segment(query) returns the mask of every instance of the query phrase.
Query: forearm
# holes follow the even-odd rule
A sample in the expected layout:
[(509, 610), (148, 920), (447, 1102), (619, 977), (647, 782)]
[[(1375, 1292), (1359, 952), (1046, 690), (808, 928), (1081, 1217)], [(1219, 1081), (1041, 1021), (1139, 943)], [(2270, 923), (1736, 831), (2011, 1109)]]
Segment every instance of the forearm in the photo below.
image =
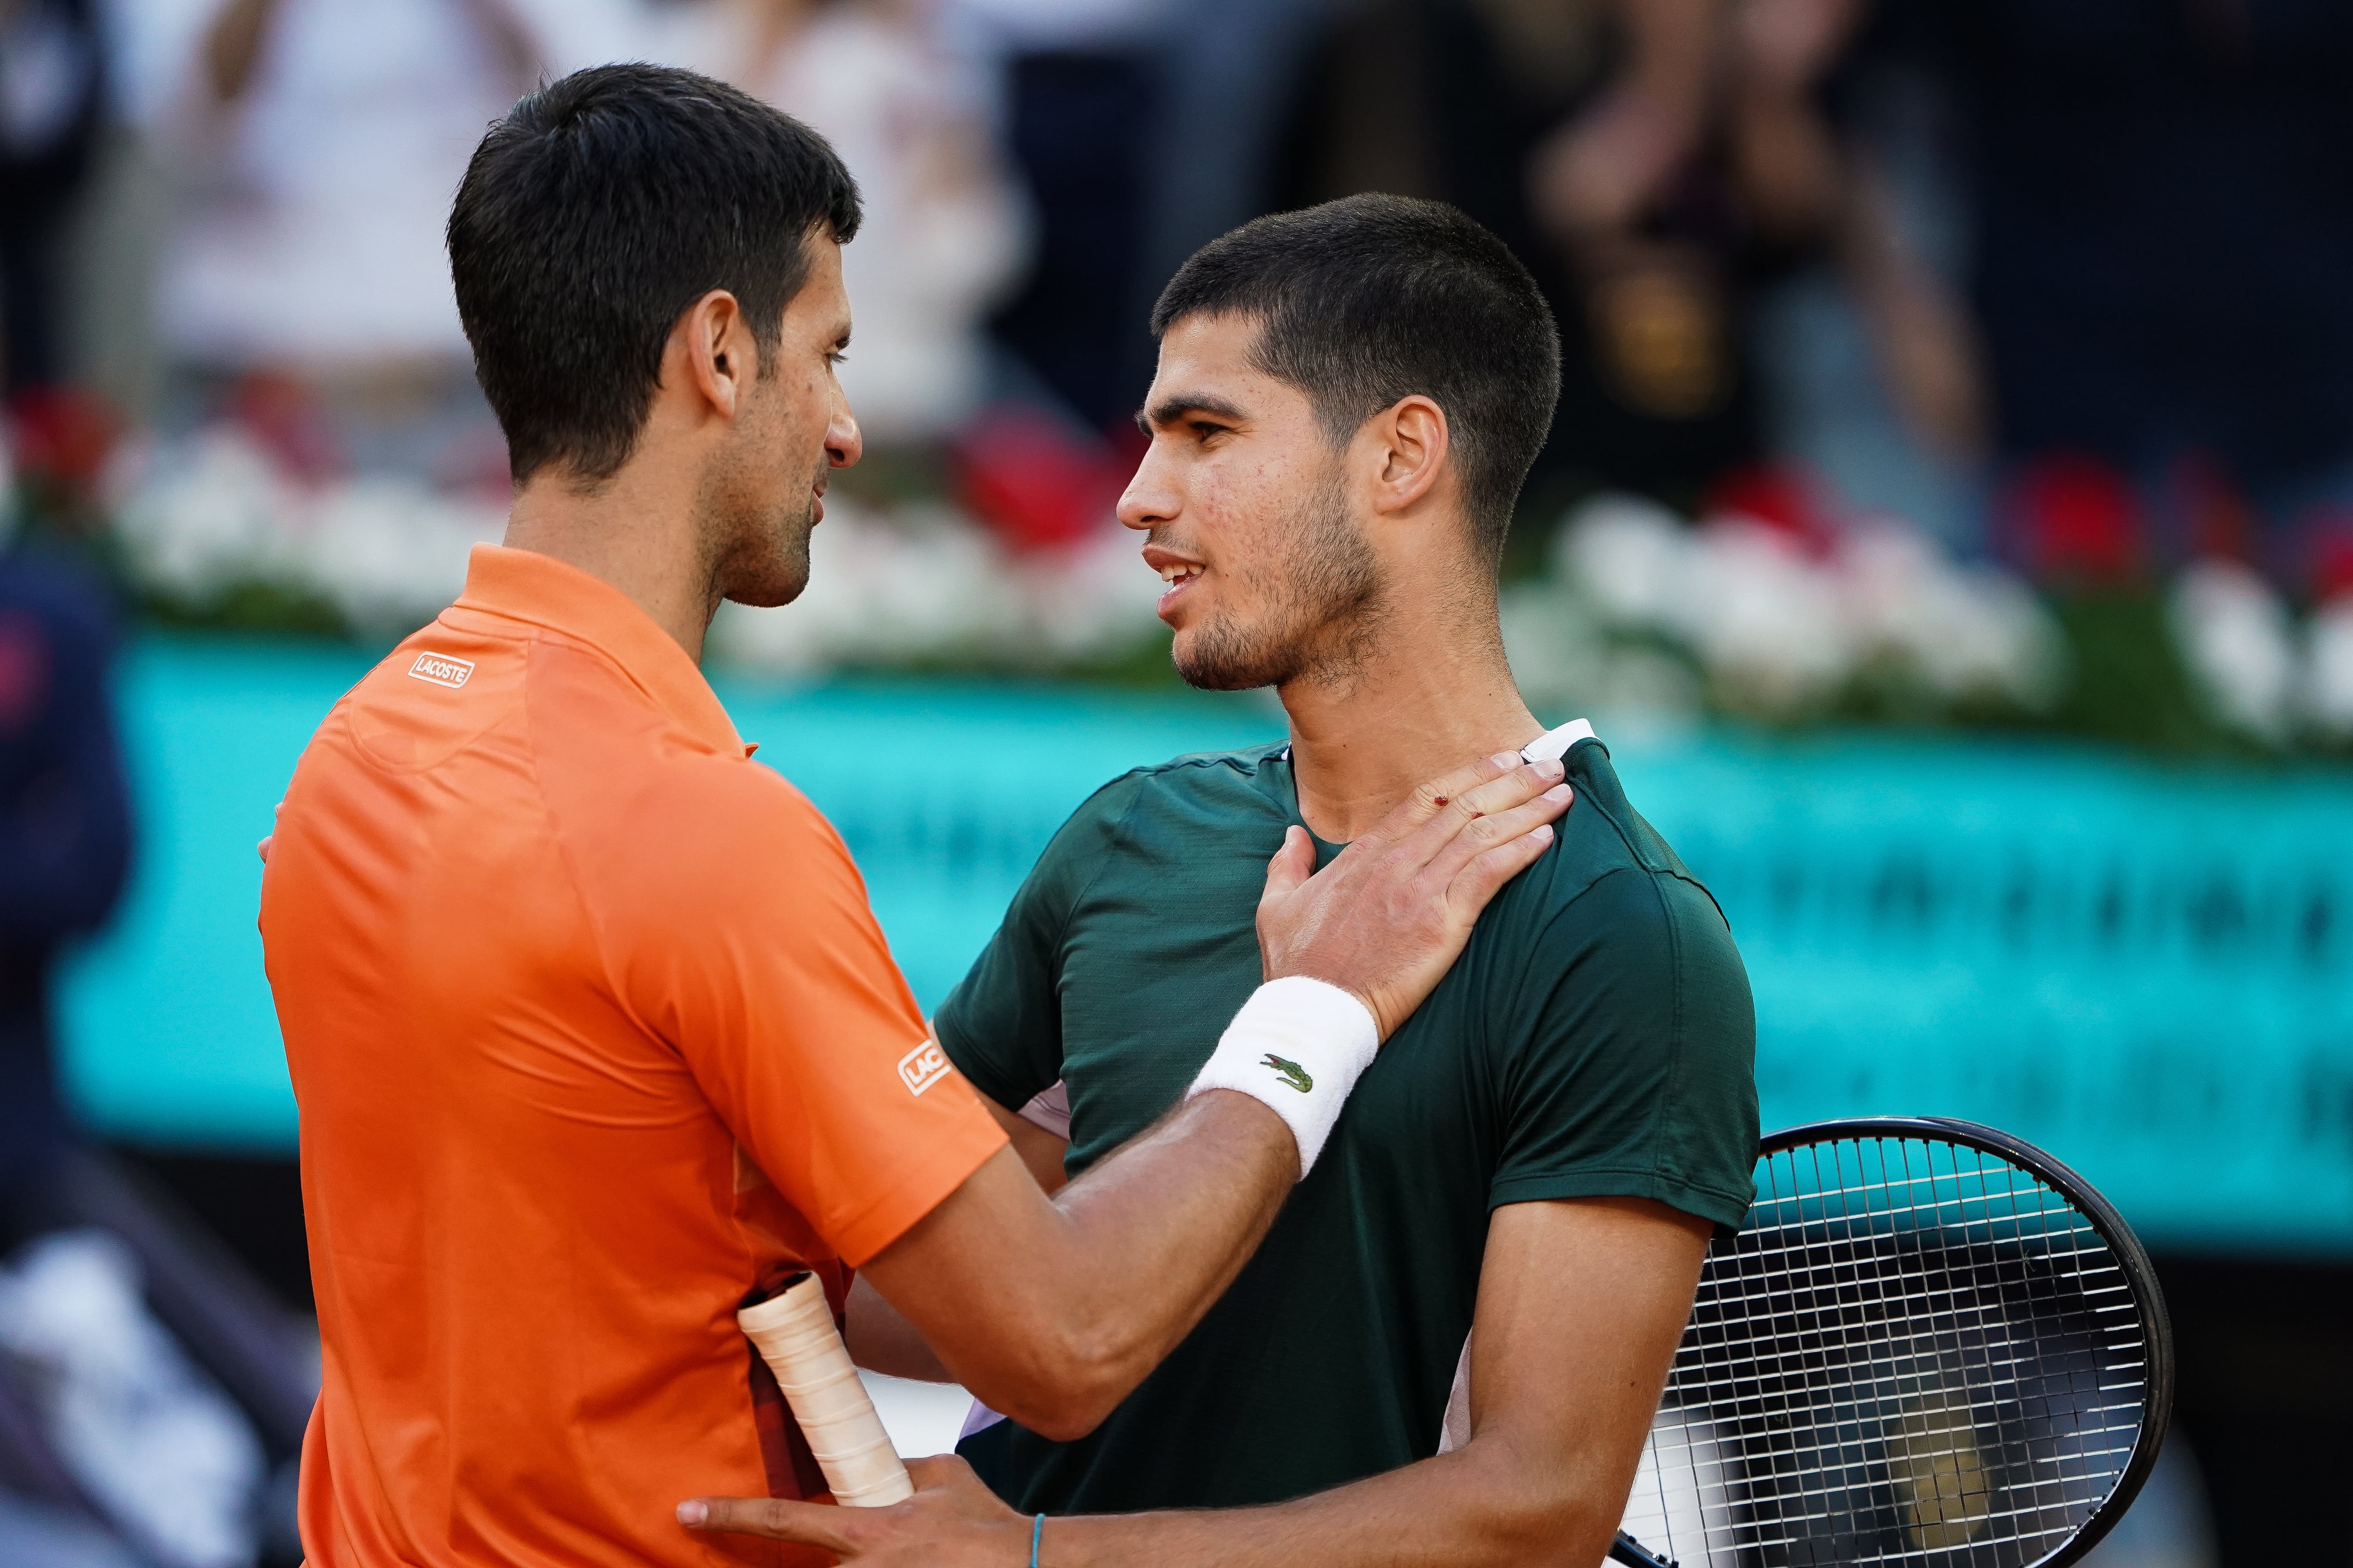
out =
[[(1646, 1199), (1598, 1198), (1506, 1204), (1492, 1216), (1471, 1343), (1471, 1439), (1461, 1449), (1281, 1505), (1232, 1510), (1049, 1518), (1040, 1560), (1054, 1568), (1149, 1563), (1166, 1568), (1413, 1568), (1538, 1563), (1592, 1568), (1602, 1563), (1635, 1479), (1640, 1457), (1693, 1296), (1710, 1224)], [(960, 1458), (915, 1461), (918, 1493), (908, 1503), (850, 1521), (837, 1509), (772, 1499), (693, 1500), (685, 1517), (692, 1526), (817, 1544), (863, 1568), (998, 1568), (1021, 1560), (1030, 1524), (1002, 1503)]]
[(1283, 1505), (1246, 1510), (1049, 1521), (1045, 1561), (1061, 1568), (1089, 1563), (1372, 1565), (1565, 1563), (1578, 1568), (1600, 1564), (1622, 1515), (1641, 1446), (1688, 1313), (1709, 1226), (1647, 1200), (1603, 1198), (1504, 1205), (1492, 1219), (1472, 1347), (1472, 1439), (1460, 1450)]
[(1070, 1310), (1090, 1325), (1103, 1352), (1117, 1364), (1122, 1396), (1182, 1339), (1230, 1283), (1260, 1243), (1300, 1175), (1298, 1147), (1290, 1130), (1261, 1101), (1228, 1089), (1193, 1096), (1165, 1124), (1058, 1192), (1053, 1204), (1065, 1224), (1065, 1250), (1060, 1264)]
[[(855, 1278), (847, 1304), (844, 1337), (856, 1364), (870, 1371), (919, 1381), (949, 1382), (955, 1381), (923, 1336), (863, 1273)], [(1015, 1153), (1049, 1197), (1068, 1184), (1062, 1163), (1068, 1142), (985, 1099), (984, 1107), (1008, 1133)]]
[[(1214, 1091), (1188, 1099), (1172, 1115), (1047, 1201), (1008, 1150), (910, 1235), (916, 1247), (891, 1247), (866, 1266), (875, 1286), (917, 1325), (947, 1370), (985, 1402), (1050, 1437), (1075, 1437), (1091, 1429), (1192, 1329), (1261, 1240), (1298, 1175), (1297, 1144), (1290, 1129), (1263, 1104), (1236, 1092)], [(996, 1209), (996, 1224), (960, 1223), (956, 1208)], [(953, 1280), (952, 1305), (940, 1310), (941, 1283)]]
[(1048, 1568), (1082, 1568), (1148, 1562), (1161, 1568), (1219, 1565), (1226, 1568), (1439, 1568), (1556, 1563), (1588, 1568), (1602, 1562), (1623, 1510), (1624, 1497), (1605, 1500), (1605, 1489), (1518, 1460), (1501, 1436), (1373, 1478), (1286, 1503), (1251, 1509), (1049, 1519), (1040, 1562)]

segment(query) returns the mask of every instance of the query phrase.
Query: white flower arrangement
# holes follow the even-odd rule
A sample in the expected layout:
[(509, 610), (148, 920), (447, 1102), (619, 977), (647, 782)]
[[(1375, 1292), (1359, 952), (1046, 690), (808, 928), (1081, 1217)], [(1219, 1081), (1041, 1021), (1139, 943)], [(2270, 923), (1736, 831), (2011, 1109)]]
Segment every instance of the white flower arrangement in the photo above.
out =
[[(1893, 707), (1912, 714), (2050, 714), (2071, 679), (2068, 640), (2031, 588), (1999, 568), (1957, 561), (1931, 539), (1893, 519), (1866, 520), (1820, 542), (1732, 513), (1689, 522), (1655, 501), (1605, 494), (1564, 518), (1544, 578), (1508, 585), (1502, 605), (1504, 642), (1523, 688), (1539, 707), (1599, 710), (1673, 725), (1710, 710), (1782, 722)], [(1135, 537), (1107, 519), (1099, 532), (1061, 550), (1017, 553), (951, 505), (934, 501), (879, 510), (837, 492), (811, 541), (811, 583), (795, 605), (772, 610), (723, 606), (710, 644), (720, 662), (804, 679), (843, 668), (986, 668), (1048, 673), (1100, 668), (1166, 640), (1152, 608), (1162, 585), (1138, 558)], [(505, 509), (487, 496), (438, 490), (420, 479), (375, 476), (307, 485), (287, 476), (259, 444), (223, 425), (172, 444), (132, 443), (110, 477), (121, 560), (136, 587), (197, 616), (255, 587), (322, 604), (359, 636), (390, 639), (427, 622), (462, 591), (470, 546), (501, 536)], [(2267, 746), (2353, 742), (2353, 597), (2322, 606), (2299, 628), (2274, 591), (2248, 567), (2209, 560), (2186, 568), (2170, 586), (2166, 618), (2182, 663), (2217, 723)]]
[(1767, 523), (1730, 513), (1691, 525), (1662, 504), (1611, 494), (1588, 501), (1563, 520), (1546, 579), (1509, 591), (1504, 607), (1505, 642), (1523, 684), (1540, 701), (1690, 712), (1704, 704), (1767, 720), (1799, 719), (1830, 710), (1863, 680), (1900, 686), (1916, 707), (1947, 710), (1969, 705), (2045, 712), (2064, 690), (2067, 647), (2058, 627), (2029, 587), (1997, 569), (1957, 563), (1925, 536), (1890, 520), (1861, 524), (1818, 551)]
[(427, 621), (462, 591), (470, 546), (501, 537), (505, 510), (485, 500), (443, 492), (415, 479), (367, 476), (310, 488), (287, 478), (259, 445), (231, 427), (216, 426), (178, 444), (139, 450), (117, 474), (116, 535), (132, 578), (142, 589), (198, 613), (242, 586), (259, 584), (323, 598), (362, 636), (396, 637)]
[(1153, 610), (1162, 585), (1140, 560), (1136, 537), (1114, 525), (1063, 551), (1014, 554), (952, 508), (934, 503), (881, 511), (829, 498), (826, 521), (812, 533), (810, 584), (793, 605), (768, 610), (725, 605), (712, 628), (712, 651), (726, 662), (773, 672), (803, 675), (842, 667), (965, 664), (1051, 669), (1113, 658), (1164, 636)]
[[(836, 493), (811, 540), (811, 585), (793, 605), (769, 611), (728, 605), (712, 628), (712, 652), (724, 662), (805, 677), (844, 667), (971, 665), (1052, 670), (1112, 658), (1165, 635), (1152, 610), (1162, 584), (1139, 559), (1135, 537), (1115, 525), (1063, 551), (1016, 555), (953, 507), (929, 502), (881, 511)], [(231, 426), (213, 426), (183, 442), (132, 451), (114, 474), (116, 531), (126, 568), (140, 589), (199, 616), (241, 588), (262, 586), (324, 600), (359, 635), (396, 637), (429, 620), (462, 591), (471, 545), (501, 537), (505, 509), (487, 498), (438, 490), (418, 479), (369, 476), (308, 487), (286, 477), (260, 447)]]
[(2353, 742), (2353, 595), (2340, 595), (2316, 606), (2300, 628), (2285, 602), (2266, 579), (2242, 562), (2211, 558), (2192, 563), (2172, 583), (2166, 604), (2168, 625), (2185, 668), (2211, 714), (2227, 728), (2273, 749), (2285, 749), (2303, 738), (2336, 749)]

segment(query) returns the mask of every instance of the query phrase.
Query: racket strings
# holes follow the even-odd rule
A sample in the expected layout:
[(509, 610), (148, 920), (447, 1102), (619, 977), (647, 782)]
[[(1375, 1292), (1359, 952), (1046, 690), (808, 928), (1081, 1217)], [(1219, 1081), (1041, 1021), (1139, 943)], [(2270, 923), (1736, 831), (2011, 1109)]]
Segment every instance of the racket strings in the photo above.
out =
[(1625, 1521), (1629, 1532), (1689, 1568), (1771, 1568), (1880, 1563), (2026, 1568), (2071, 1535), (2112, 1489), (2130, 1459), (2142, 1424), (2147, 1363), (2137, 1303), (2122, 1265), (2086, 1217), (2029, 1172), (1971, 1147), (1889, 1137), (1849, 1139), (1778, 1152), (1759, 1164), (1759, 1194), (1744, 1234), (1713, 1251)]

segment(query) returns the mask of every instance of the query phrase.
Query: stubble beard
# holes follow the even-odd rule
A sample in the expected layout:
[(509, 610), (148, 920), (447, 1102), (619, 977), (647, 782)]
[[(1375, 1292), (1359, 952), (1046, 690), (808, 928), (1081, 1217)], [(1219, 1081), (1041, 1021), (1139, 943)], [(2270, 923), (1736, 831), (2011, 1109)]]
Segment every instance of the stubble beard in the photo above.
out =
[(1316, 490), (1294, 517), (1291, 542), (1265, 571), (1225, 567), (1242, 584), (1257, 587), (1265, 608), (1252, 626), (1239, 625), (1229, 615), (1218, 616), (1176, 645), (1175, 662), (1182, 679), (1198, 689), (1225, 690), (1288, 686), (1297, 681), (1345, 685), (1360, 668), (1375, 639), (1384, 597), (1378, 562), (1350, 515), (1343, 486), (1336, 474)]
[(772, 607), (790, 604), (804, 592), (810, 579), (810, 536), (817, 523), (815, 485), (831, 465), (825, 459), (795, 498), (778, 504), (765, 486), (750, 482), (741, 468), (731, 466), (716, 477), (706, 491), (704, 533), (711, 542), (712, 579), (720, 597), (751, 606)]

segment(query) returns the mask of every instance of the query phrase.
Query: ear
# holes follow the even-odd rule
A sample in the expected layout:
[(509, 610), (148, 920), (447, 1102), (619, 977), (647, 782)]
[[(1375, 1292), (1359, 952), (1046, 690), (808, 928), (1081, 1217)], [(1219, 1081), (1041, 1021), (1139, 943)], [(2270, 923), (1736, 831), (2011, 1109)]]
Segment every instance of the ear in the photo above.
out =
[(737, 414), (744, 393), (758, 374), (757, 352), (743, 309), (731, 292), (720, 289), (704, 294), (689, 308), (674, 328), (667, 356), (679, 366), (679, 384), (710, 413), (730, 420)]
[(1451, 449), (1451, 433), (1443, 409), (1429, 396), (1417, 394), (1405, 398), (1367, 422), (1366, 433), (1374, 442), (1382, 464), (1376, 479), (1374, 506), (1376, 512), (1391, 513), (1410, 510), (1430, 495), (1442, 476)]

